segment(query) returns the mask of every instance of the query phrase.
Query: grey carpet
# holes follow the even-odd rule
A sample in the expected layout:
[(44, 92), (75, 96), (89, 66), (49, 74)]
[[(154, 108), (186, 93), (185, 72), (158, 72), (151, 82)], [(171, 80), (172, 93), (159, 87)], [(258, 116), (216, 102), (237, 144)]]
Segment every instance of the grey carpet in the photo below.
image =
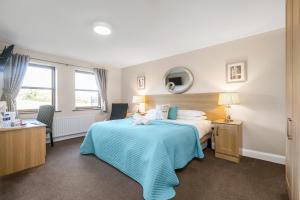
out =
[[(46, 164), (43, 166), (0, 178), (0, 199), (3, 200), (138, 200), (142, 199), (142, 189), (140, 185), (128, 177), (109, 165), (93, 156), (84, 156), (79, 154), (79, 148), (82, 138), (78, 138), (56, 143), (53, 148), (47, 146), (47, 153)], [(199, 200), (203, 199), (209, 200), (288, 200), (286, 188), (284, 170), (284, 166), (268, 162), (247, 158), (242, 158), (240, 164), (236, 164), (220, 159), (214, 158), (212, 150), (205, 150), (206, 159), (202, 160), (193, 160), (186, 168), (176, 171), (180, 181), (180, 185), (176, 189), (176, 199)]]

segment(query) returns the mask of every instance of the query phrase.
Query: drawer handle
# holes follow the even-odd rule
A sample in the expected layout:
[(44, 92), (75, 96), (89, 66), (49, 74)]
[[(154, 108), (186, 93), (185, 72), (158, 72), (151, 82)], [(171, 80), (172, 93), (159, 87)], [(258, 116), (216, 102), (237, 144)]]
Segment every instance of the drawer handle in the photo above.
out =
[(219, 135), (218, 131), (219, 127), (216, 127), (216, 136), (220, 136)]
[(287, 136), (288, 140), (292, 140), (293, 138), (291, 131), (292, 125), (293, 120), (290, 118), (288, 118), (287, 121)]

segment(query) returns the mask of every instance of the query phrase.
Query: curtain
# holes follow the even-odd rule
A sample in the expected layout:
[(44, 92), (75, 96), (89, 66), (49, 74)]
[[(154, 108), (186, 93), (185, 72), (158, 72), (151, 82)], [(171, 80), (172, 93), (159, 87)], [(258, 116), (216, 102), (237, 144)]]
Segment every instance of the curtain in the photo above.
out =
[(107, 90), (107, 70), (98, 68), (94, 68), (94, 71), (100, 95), (101, 103), (101, 107), (102, 111), (107, 112), (108, 110)]
[(10, 111), (16, 111), (16, 98), (21, 87), (25, 74), (29, 60), (29, 56), (24, 55), (14, 54), (9, 59), (7, 63), (4, 67), (4, 78), (3, 93), (1, 99), (2, 101), (6, 101), (7, 103), (7, 110)]

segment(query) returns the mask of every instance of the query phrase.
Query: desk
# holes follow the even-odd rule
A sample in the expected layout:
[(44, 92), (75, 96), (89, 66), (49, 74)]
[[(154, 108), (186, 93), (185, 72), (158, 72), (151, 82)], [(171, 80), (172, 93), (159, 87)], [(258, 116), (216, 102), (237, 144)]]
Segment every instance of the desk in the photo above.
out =
[(0, 176), (2, 176), (17, 172), (23, 170), (41, 165), (45, 163), (46, 145), (46, 126), (41, 123), (37, 124), (33, 124), (28, 122), (25, 126), (6, 128), (0, 128)]

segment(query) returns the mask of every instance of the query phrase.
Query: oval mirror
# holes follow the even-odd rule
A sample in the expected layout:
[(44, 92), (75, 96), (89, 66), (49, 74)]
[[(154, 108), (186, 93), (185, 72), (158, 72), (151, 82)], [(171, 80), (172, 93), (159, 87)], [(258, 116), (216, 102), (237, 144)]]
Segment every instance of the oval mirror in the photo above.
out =
[(183, 93), (187, 91), (193, 84), (193, 80), (194, 80), (192, 72), (188, 69), (184, 67), (174, 67), (167, 71), (164, 77), (163, 81), (166, 88), (169, 92), (174, 94)]

